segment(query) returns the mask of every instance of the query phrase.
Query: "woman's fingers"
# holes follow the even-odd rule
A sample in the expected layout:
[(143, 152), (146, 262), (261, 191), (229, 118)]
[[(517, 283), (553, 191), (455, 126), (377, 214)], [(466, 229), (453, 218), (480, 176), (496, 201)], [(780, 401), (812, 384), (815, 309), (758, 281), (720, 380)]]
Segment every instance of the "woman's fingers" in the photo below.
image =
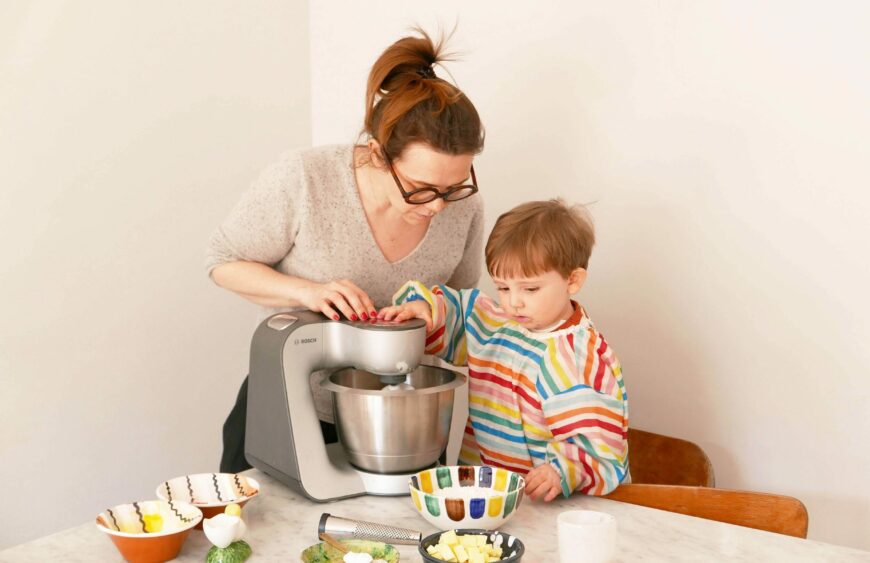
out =
[(316, 310), (322, 313), (330, 319), (335, 320), (340, 320), (340, 315), (332, 308), (328, 302), (323, 301), (321, 305)]
[(345, 298), (348, 303), (352, 308), (358, 319), (367, 320), (371, 312), (374, 311), (374, 306), (370, 298), (364, 291), (351, 281), (346, 279), (336, 282), (336, 288)]
[(329, 305), (336, 309), (345, 317), (353, 320), (352, 318), (355, 314), (353, 309), (343, 294), (336, 290), (328, 290), (323, 297), (324, 301)]

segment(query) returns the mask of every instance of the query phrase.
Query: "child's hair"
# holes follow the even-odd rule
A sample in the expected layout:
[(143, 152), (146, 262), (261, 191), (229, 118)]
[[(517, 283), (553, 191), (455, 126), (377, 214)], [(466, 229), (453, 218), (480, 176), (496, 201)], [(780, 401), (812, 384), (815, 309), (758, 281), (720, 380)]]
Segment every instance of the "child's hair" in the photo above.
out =
[(386, 49), (375, 62), (369, 75), (366, 94), (366, 111), (363, 132), (378, 141), (391, 159), (398, 159), (407, 145), (413, 142), (422, 142), (441, 152), (452, 155), (477, 154), (483, 149), (484, 131), (477, 111), (471, 102), (456, 86), (436, 76), (432, 66), (450, 59), (443, 51), (445, 40), (443, 35), (436, 44), (424, 30), (415, 28), (420, 37), (411, 36), (400, 39)]
[(490, 275), (506, 278), (519, 277), (530, 277), (555, 270), (566, 278), (577, 268), (587, 268), (594, 242), (594, 230), (591, 218), (584, 206), (567, 206), (560, 198), (547, 201), (535, 201), (524, 203), (501, 215), (496, 222), (487, 242), (485, 250), (486, 265)]

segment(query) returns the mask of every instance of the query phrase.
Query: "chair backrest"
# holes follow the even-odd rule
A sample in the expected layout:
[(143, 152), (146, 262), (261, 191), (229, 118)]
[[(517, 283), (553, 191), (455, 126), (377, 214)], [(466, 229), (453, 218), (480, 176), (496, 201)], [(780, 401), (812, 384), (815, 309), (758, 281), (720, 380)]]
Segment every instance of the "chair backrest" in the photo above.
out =
[(636, 484), (632, 483), (620, 486), (604, 498), (658, 509), (802, 538), (806, 538), (808, 523), (807, 510), (801, 501), (792, 497), (763, 493), (690, 486)]
[(681, 439), (631, 428), (628, 431), (629, 467), (632, 483), (714, 487), (715, 481), (712, 464), (703, 450), (694, 443)]

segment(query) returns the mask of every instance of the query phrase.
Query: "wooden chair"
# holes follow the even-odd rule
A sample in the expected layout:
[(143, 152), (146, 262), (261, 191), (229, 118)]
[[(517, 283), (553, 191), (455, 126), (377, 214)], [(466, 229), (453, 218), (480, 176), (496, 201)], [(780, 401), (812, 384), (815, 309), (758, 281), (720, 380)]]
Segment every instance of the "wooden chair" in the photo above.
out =
[(690, 486), (639, 484), (626, 484), (619, 487), (604, 498), (658, 509), (802, 538), (806, 538), (808, 523), (808, 513), (802, 502), (796, 498), (773, 494)]
[(703, 450), (697, 445), (689, 441), (636, 429), (631, 427), (628, 431), (629, 467), (631, 483), (714, 487), (715, 481), (712, 464)]

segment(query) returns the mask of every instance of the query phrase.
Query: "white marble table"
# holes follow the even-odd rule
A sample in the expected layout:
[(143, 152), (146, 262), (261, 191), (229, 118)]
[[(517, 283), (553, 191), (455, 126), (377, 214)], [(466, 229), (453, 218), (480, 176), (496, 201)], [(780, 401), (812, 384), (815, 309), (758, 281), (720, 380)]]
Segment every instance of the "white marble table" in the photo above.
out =
[[(597, 498), (578, 496), (545, 504), (524, 500), (516, 515), (503, 529), (517, 536), (526, 544), (525, 563), (558, 561), (555, 527), (558, 512), (572, 508), (585, 508), (609, 513), (616, 517), (619, 529), (617, 555), (614, 561), (838, 561), (870, 561), (870, 552), (765, 532)], [(302, 549), (317, 541), (317, 526), (322, 512), (420, 530), (426, 535), (435, 531), (415, 510), (409, 497), (390, 498), (366, 496), (325, 504), (313, 503), (264, 474), (252, 469), (249, 473), (261, 483), (263, 493), (244, 508), (244, 515), (249, 531), (247, 538), (255, 553), (249, 561), (297, 562)], [(0, 552), (0, 562), (40, 562), (57, 561), (107, 562), (123, 561), (109, 539), (92, 524), (87, 524), (5, 550)], [(203, 561), (210, 546), (201, 531), (193, 531), (176, 561)], [(414, 546), (398, 546), (402, 561), (417, 562), (422, 560)]]

